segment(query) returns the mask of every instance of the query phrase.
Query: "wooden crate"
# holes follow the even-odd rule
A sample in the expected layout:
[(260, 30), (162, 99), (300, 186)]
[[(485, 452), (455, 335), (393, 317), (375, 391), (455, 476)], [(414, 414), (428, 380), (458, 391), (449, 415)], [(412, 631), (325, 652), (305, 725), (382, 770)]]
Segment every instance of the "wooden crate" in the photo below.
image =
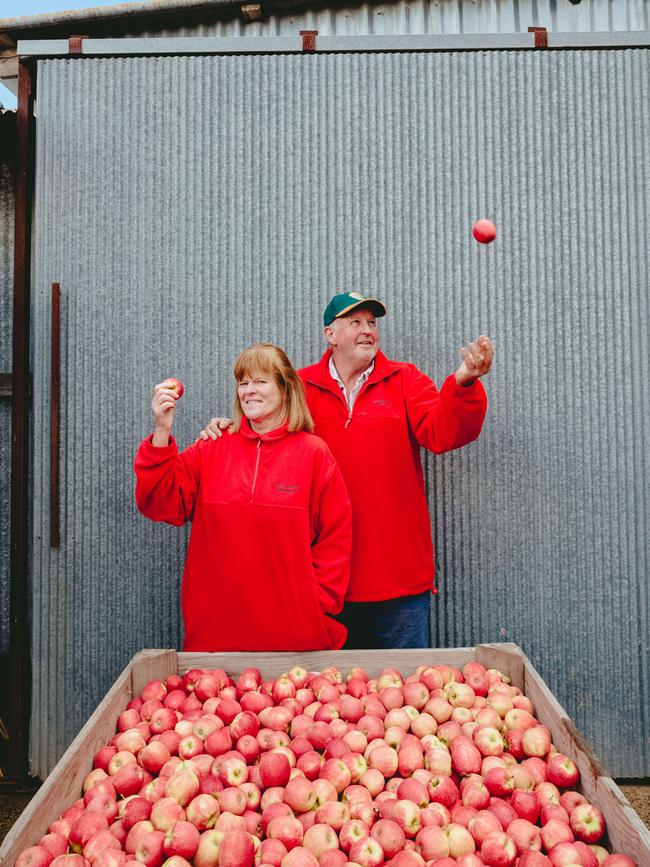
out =
[(640, 867), (650, 867), (650, 833), (614, 782), (601, 767), (563, 709), (519, 647), (513, 644), (484, 645), (473, 648), (372, 651), (365, 650), (328, 652), (292, 653), (178, 653), (172, 650), (144, 650), (136, 655), (122, 673), (11, 830), (0, 848), (0, 867), (12, 867), (21, 850), (36, 843), (55, 819), (80, 796), (83, 780), (92, 767), (93, 756), (97, 749), (109, 741), (115, 732), (117, 718), (132, 697), (138, 695), (149, 680), (160, 679), (195, 668), (222, 668), (234, 676), (248, 666), (257, 666), (266, 678), (276, 677), (298, 664), (310, 671), (319, 671), (332, 664), (345, 672), (353, 666), (363, 666), (372, 677), (388, 665), (396, 666), (403, 674), (409, 674), (420, 664), (445, 664), (460, 667), (474, 659), (488, 668), (498, 668), (533, 701), (537, 718), (550, 729), (555, 747), (574, 761), (579, 769), (581, 778), (580, 789), (587, 799), (599, 807), (605, 817), (611, 848), (632, 857)]

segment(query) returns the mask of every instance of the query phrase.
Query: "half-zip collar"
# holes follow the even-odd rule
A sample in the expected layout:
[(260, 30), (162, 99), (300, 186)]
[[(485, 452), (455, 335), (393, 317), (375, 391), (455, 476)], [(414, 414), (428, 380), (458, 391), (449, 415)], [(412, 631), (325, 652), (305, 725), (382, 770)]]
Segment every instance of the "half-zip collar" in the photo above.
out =
[[(336, 394), (346, 409), (347, 416), (344, 427), (348, 428), (353, 418), (353, 411), (348, 406), (339, 386), (332, 377), (329, 368), (330, 359), (333, 351), (329, 348), (324, 354), (319, 363), (311, 369), (306, 379), (308, 383)], [(371, 384), (388, 378), (399, 370), (399, 365), (389, 360), (382, 352), (378, 351), (374, 359), (375, 366), (373, 370), (356, 397), (354, 406), (356, 407), (361, 396)]]
[(259, 433), (253, 430), (248, 419), (244, 417), (241, 422), (240, 429), (241, 434), (246, 438), (250, 440), (258, 440), (261, 442), (270, 442), (279, 440), (290, 433), (288, 430), (288, 420), (278, 427), (265, 433)]
[(258, 475), (262, 448), (262, 443), (271, 444), (280, 440), (289, 434), (287, 421), (277, 428), (271, 431), (264, 433), (258, 433), (253, 430), (248, 419), (243, 417), (240, 427), (240, 432), (248, 441), (256, 441), (256, 455), (254, 472), (251, 487), (250, 498), (249, 503), (253, 502)]

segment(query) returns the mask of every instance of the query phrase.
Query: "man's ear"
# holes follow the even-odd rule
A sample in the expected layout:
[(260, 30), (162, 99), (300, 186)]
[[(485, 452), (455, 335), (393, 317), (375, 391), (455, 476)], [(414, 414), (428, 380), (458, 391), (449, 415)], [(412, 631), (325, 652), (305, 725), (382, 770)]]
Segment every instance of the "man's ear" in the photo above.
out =
[(324, 329), (324, 333), (327, 341), (329, 345), (333, 347), (336, 346), (336, 342), (334, 329), (330, 326), (326, 326)]

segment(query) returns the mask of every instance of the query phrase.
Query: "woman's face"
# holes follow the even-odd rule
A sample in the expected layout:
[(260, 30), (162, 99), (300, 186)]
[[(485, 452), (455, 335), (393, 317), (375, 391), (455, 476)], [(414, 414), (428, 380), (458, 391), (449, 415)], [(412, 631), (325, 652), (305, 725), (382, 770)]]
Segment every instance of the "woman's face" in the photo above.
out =
[(280, 425), (283, 407), (282, 393), (272, 376), (258, 371), (242, 377), (238, 384), (238, 396), (243, 413), (251, 422), (255, 430), (271, 430)]

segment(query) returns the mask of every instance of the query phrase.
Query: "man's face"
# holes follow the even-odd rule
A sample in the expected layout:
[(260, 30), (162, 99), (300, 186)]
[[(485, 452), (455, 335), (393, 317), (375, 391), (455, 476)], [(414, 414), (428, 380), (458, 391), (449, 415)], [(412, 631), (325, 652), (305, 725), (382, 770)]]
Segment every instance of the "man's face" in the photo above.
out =
[(371, 362), (379, 349), (379, 335), (375, 315), (370, 309), (357, 308), (346, 315), (338, 318), (329, 326), (325, 327), (325, 334), (335, 357), (335, 364), (337, 358), (349, 364), (365, 367)]

